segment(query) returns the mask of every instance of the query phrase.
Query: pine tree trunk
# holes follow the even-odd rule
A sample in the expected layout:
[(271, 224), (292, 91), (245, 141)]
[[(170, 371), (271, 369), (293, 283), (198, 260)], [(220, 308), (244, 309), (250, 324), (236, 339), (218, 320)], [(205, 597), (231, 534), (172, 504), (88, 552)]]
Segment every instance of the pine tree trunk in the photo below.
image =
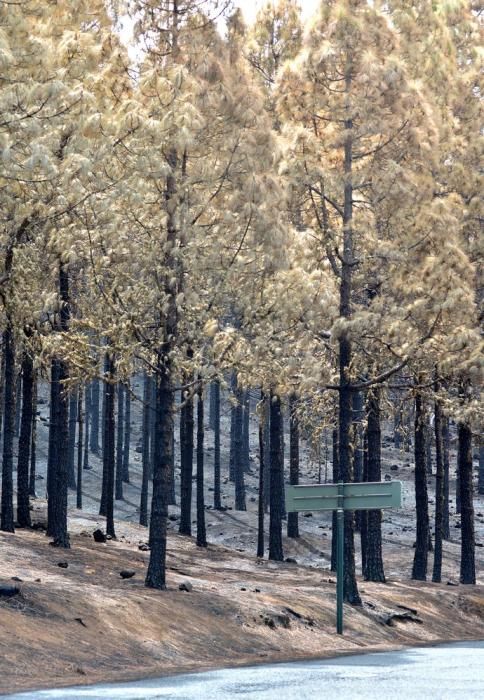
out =
[(443, 520), (442, 527), (444, 540), (450, 540), (450, 519), (449, 514), (450, 506), (449, 502), (450, 480), (450, 443), (449, 420), (447, 416), (442, 416), (442, 440), (444, 479), (444, 501)]
[(246, 511), (246, 497), (245, 492), (244, 469), (243, 438), (243, 410), (244, 392), (237, 386), (235, 393), (236, 404), (235, 409), (234, 436), (234, 471), (235, 493), (235, 510)]
[(399, 402), (394, 410), (394, 426), (393, 437), (394, 445), (397, 450), (401, 449), (402, 441), (402, 431), (403, 423), (402, 408)]
[(33, 361), (29, 354), (25, 351), (22, 361), (22, 409), (20, 433), (18, 452), (17, 479), (17, 520), (19, 527), (31, 527), (29, 489), (29, 462), (31, 443), (33, 402), (33, 388), (34, 378)]
[[(67, 526), (68, 480), (68, 469), (69, 411), (66, 384), (68, 377), (67, 367), (64, 361), (54, 358), (52, 375), (57, 386), (53, 393), (55, 402), (55, 430), (53, 438), (57, 444), (54, 449), (55, 460), (52, 471), (52, 490), (49, 483), (49, 495), (51, 522), (48, 522), (48, 531), (52, 535), (54, 547), (70, 548)], [(68, 329), (70, 313), (69, 300), (69, 279), (67, 269), (62, 263), (59, 267), (59, 287), (61, 303), (60, 318), (60, 330), (65, 333)]]
[(185, 398), (185, 405), (183, 411), (184, 421), (183, 434), (181, 440), (183, 443), (181, 471), (180, 510), (180, 521), (179, 530), (180, 534), (191, 536), (192, 532), (191, 526), (192, 506), (193, 455), (193, 434), (194, 428), (193, 399), (190, 395)]
[(216, 404), (217, 384), (218, 386), (218, 394), (219, 392), (219, 385), (218, 380), (214, 380), (216, 381), (211, 382), (209, 392), (209, 428), (214, 431), (216, 423)]
[(85, 419), (85, 415), (83, 411), (83, 395), (84, 393), (82, 385), (78, 388), (78, 404), (77, 409), (78, 431), (77, 454), (77, 480), (76, 503), (77, 509), (82, 509), (82, 494), (83, 460), (83, 430)]
[[(340, 478), (339, 471), (339, 434), (337, 429), (333, 429), (332, 434), (332, 482), (337, 484)], [(332, 511), (332, 530), (331, 553), (331, 571), (335, 572), (337, 563), (337, 515), (336, 511)]]
[(480, 495), (484, 494), (484, 444), (480, 444), (479, 449), (479, 460), (478, 483), (478, 492)]
[(265, 456), (264, 465), (264, 473), (263, 477), (264, 485), (264, 507), (265, 513), (269, 513), (270, 501), (270, 485), (271, 481), (270, 468), (270, 456), (271, 452), (270, 445), (270, 396), (265, 396), (262, 407), (263, 415), (263, 426), (264, 452)]
[(249, 390), (243, 391), (242, 406), (243, 417), (242, 430), (242, 445), (243, 465), (243, 469), (246, 473), (250, 471), (250, 394)]
[(281, 402), (279, 396), (275, 395), (271, 389), (270, 400), (270, 511), (269, 534), (269, 560), (283, 561), (282, 526), (282, 517), (281, 506), (282, 502), (281, 491), (282, 480), (281, 476), (282, 466), (281, 443), (281, 428), (282, 424), (281, 407)]
[(1, 531), (14, 532), (13, 484), (13, 447), (15, 427), (15, 349), (13, 329), (10, 320), (7, 318), (7, 327), (3, 335), (5, 364), (4, 397), (3, 457), (2, 464), (1, 520), (0, 525)]
[[(353, 456), (353, 464), (354, 482), (362, 482), (363, 468), (362, 432), (362, 425), (364, 418), (365, 411), (364, 404), (364, 397), (362, 391), (354, 391), (352, 397), (352, 416), (353, 438), (354, 451)], [(360, 533), (361, 527), (361, 518), (364, 511), (355, 511), (355, 531)]]
[(435, 421), (434, 427), (435, 435), (436, 465), (435, 506), (435, 543), (432, 582), (441, 583), (442, 560), (443, 526), (445, 502), (444, 481), (443, 446), (442, 433), (442, 410), (440, 402), (436, 400), (434, 409)]
[(15, 431), (14, 435), (17, 439), (20, 434), (20, 428), (22, 408), (22, 376), (20, 371), (16, 376), (15, 387)]
[(37, 376), (34, 370), (33, 384), (32, 407), (32, 419), (31, 436), (30, 459), (29, 484), (29, 495), (34, 498), (36, 498), (36, 449), (37, 427), (37, 413), (38, 397)]
[(48, 512), (47, 523), (47, 536), (53, 536), (53, 525), (54, 521), (53, 508), (54, 499), (50, 497), (55, 488), (56, 470), (59, 459), (58, 451), (59, 447), (59, 407), (58, 409), (60, 388), (59, 379), (59, 362), (54, 358), (51, 362), (50, 391), (49, 422), (48, 447), (47, 478), (46, 493), (47, 491), (47, 508)]
[(171, 368), (169, 356), (169, 347), (167, 342), (163, 353), (164, 363), (160, 360), (156, 385), (157, 390), (156, 394), (154, 443), (153, 488), (149, 536), (150, 556), (145, 585), (149, 587), (162, 590), (166, 588), (166, 555), (168, 510), (167, 495), (169, 491), (173, 425), (173, 392), (171, 384)]
[(3, 425), (4, 412), (5, 384), (5, 362), (6, 358), (5, 349), (5, 331), (2, 335), (2, 346), (1, 350), (0, 373), (0, 443), (2, 443), (4, 426)]
[(229, 464), (229, 481), (234, 482), (235, 480), (235, 453), (236, 437), (235, 433), (236, 417), (236, 406), (234, 402), (237, 390), (237, 381), (236, 374), (232, 373), (231, 377), (230, 394), (231, 392), (230, 415), (230, 441)]
[[(366, 570), (367, 564), (368, 538), (368, 511), (361, 511), (360, 518), (360, 535), (361, 551), (362, 573), (364, 575)], [(367, 429), (365, 429), (363, 439), (363, 471), (362, 478), (363, 482), (369, 482), (368, 473), (368, 444)]]
[(124, 419), (124, 439), (123, 446), (122, 469), (122, 481), (129, 484), (130, 480), (129, 468), (130, 456), (131, 430), (131, 392), (130, 381), (128, 379), (124, 394), (125, 394)]
[[(297, 397), (293, 394), (289, 397), (290, 427), (290, 485), (299, 485), (299, 420), (297, 414)], [(298, 515), (297, 511), (288, 513), (287, 532), (289, 538), (299, 538)]]
[(285, 520), (287, 517), (285, 503), (285, 447), (284, 424), (284, 413), (283, 404), (281, 400), (281, 424), (280, 428), (281, 440), (281, 486), (280, 490), (281, 502), (281, 518)]
[(204, 410), (203, 387), (201, 381), (198, 391), (197, 414), (197, 508), (197, 535), (196, 542), (197, 546), (203, 547), (207, 547), (205, 515), (204, 484)]
[(105, 422), (103, 432), (104, 438), (103, 465), (106, 475), (106, 493), (105, 497), (106, 509), (106, 535), (115, 538), (114, 515), (115, 464), (115, 436), (116, 432), (115, 419), (115, 386), (114, 382), (115, 372), (115, 364), (114, 357), (108, 352), (106, 355), (106, 362), (105, 366), (106, 370), (104, 413), (104, 420)]
[(263, 408), (265, 403), (266, 403), (264, 391), (261, 389), (261, 401), (262, 415), (259, 421), (258, 433), (259, 443), (259, 473), (258, 496), (258, 526), (257, 549), (257, 557), (262, 558), (264, 557), (264, 516), (265, 512), (264, 501), (264, 485), (265, 463), (264, 432), (264, 412)]
[[(380, 389), (376, 387), (369, 392), (367, 400), (367, 447), (368, 451), (367, 476), (369, 482), (381, 482), (381, 435), (380, 412)], [(367, 534), (364, 579), (375, 582), (385, 582), (382, 552), (382, 538), (381, 527), (382, 515), (381, 510), (369, 510), (367, 516)]]
[(100, 402), (100, 382), (97, 378), (92, 381), (90, 393), (90, 416), (91, 420), (90, 433), (90, 439), (89, 444), (91, 452), (97, 455), (100, 455), (99, 434), (99, 416), (100, 410), (99, 406)]
[(115, 485), (115, 500), (123, 500), (123, 462), (124, 430), (124, 413), (125, 401), (124, 388), (122, 384), (118, 382), (117, 387), (118, 394), (117, 399), (117, 423), (116, 446), (116, 462)]
[(109, 390), (107, 379), (109, 375), (110, 361), (109, 354), (105, 352), (104, 363), (104, 373), (101, 415), (102, 422), (101, 429), (101, 442), (102, 464), (102, 475), (101, 494), (99, 515), (107, 517), (108, 481), (109, 456), (106, 447), (106, 432), (108, 425), (106, 418), (106, 404), (107, 394)]
[(461, 504), (461, 549), (460, 582), (464, 584), (476, 584), (475, 559), (475, 540), (473, 494), (473, 469), (472, 446), (472, 432), (468, 425), (458, 422), (458, 464), (460, 484)]
[(429, 521), (425, 446), (425, 419), (423, 403), (421, 395), (417, 393), (415, 397), (415, 488), (416, 510), (416, 543), (412, 574), (412, 579), (425, 581), (427, 574), (428, 546), (429, 536)]
[(144, 376), (143, 395), (142, 424), (142, 480), (140, 502), (140, 512), (139, 523), (143, 526), (148, 526), (148, 491), (149, 483), (150, 461), (150, 414), (151, 378), (146, 372)]
[(84, 393), (84, 403), (85, 407), (84, 418), (84, 430), (83, 453), (83, 470), (90, 470), (91, 468), (89, 464), (89, 451), (90, 429), (91, 405), (91, 387), (88, 383), (85, 388)]
[(73, 390), (69, 395), (68, 406), (69, 404), (69, 421), (68, 458), (68, 488), (76, 490), (75, 462), (76, 427), (77, 421), (77, 408), (78, 402), (77, 395), (77, 391)]
[(220, 510), (222, 505), (221, 500), (221, 463), (220, 440), (220, 384), (219, 380), (215, 380), (211, 386), (211, 394), (213, 394), (213, 420), (214, 442), (214, 507), (216, 510)]

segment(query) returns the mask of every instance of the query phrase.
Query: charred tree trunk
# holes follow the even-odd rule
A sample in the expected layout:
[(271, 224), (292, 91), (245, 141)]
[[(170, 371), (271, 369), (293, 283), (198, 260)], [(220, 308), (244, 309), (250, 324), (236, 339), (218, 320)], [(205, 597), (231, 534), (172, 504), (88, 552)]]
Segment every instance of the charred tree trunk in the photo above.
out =
[(140, 512), (139, 523), (143, 526), (148, 526), (148, 492), (149, 484), (150, 462), (150, 414), (151, 378), (146, 372), (144, 376), (143, 395), (142, 424), (142, 480), (140, 502)]
[(475, 559), (475, 540), (473, 494), (473, 469), (472, 446), (472, 431), (466, 423), (458, 422), (458, 464), (461, 500), (461, 549), (460, 582), (464, 584), (476, 584)]
[(32, 408), (31, 448), (30, 446), (30, 461), (29, 484), (29, 495), (34, 498), (36, 497), (36, 448), (37, 426), (37, 411), (38, 399), (37, 376), (34, 370), (33, 385)]
[(231, 376), (230, 391), (231, 389), (230, 418), (230, 441), (229, 464), (229, 480), (234, 483), (235, 479), (235, 463), (236, 459), (235, 455), (236, 445), (236, 431), (235, 427), (236, 423), (236, 411), (235, 398), (237, 391), (237, 378), (234, 371)]
[(84, 430), (83, 453), (83, 470), (90, 470), (91, 468), (89, 464), (89, 450), (90, 428), (91, 406), (91, 389), (90, 385), (86, 385), (84, 392)]
[[(360, 536), (361, 548), (362, 574), (364, 575), (367, 565), (368, 535), (368, 511), (361, 511), (360, 516)], [(363, 472), (362, 479), (365, 483), (369, 481), (368, 474), (368, 446), (367, 429), (365, 429), (363, 439)]]
[(243, 469), (246, 473), (250, 471), (250, 394), (249, 390), (243, 391), (243, 399), (242, 408), (243, 412), (242, 435), (242, 453)]
[(76, 428), (77, 420), (77, 408), (78, 402), (77, 395), (77, 391), (73, 390), (69, 395), (69, 399), (68, 403), (69, 407), (69, 420), (68, 457), (68, 488), (75, 490), (76, 488), (75, 461)]
[[(367, 400), (367, 477), (369, 482), (381, 482), (381, 435), (380, 412), (380, 389), (376, 387), (369, 392)], [(366, 551), (364, 576), (365, 580), (384, 583), (385, 579), (382, 554), (382, 536), (381, 529), (382, 515), (381, 510), (370, 510), (367, 515)]]
[(14, 532), (13, 485), (13, 447), (15, 427), (15, 349), (13, 328), (9, 319), (7, 319), (7, 327), (4, 333), (5, 378), (4, 383), (4, 415), (3, 438), (2, 483), (1, 508), (1, 531)]
[(216, 403), (217, 386), (218, 384), (218, 394), (219, 392), (219, 384), (217, 379), (210, 384), (209, 395), (209, 428), (215, 432), (216, 420), (216, 413), (217, 411), (216, 407)]
[(216, 510), (220, 510), (222, 505), (221, 500), (221, 464), (220, 441), (220, 384), (219, 380), (217, 380), (211, 384), (211, 394), (213, 394), (213, 420), (214, 442), (214, 507)]
[(181, 445), (183, 442), (181, 469), (180, 514), (180, 521), (179, 530), (180, 534), (191, 536), (192, 496), (193, 464), (193, 436), (194, 426), (193, 403), (193, 397), (187, 395), (185, 398), (185, 405), (183, 409), (183, 430), (180, 439)]
[(480, 444), (479, 449), (479, 460), (478, 483), (478, 492), (480, 495), (484, 494), (484, 444)]
[[(48, 522), (48, 531), (53, 538), (53, 545), (64, 548), (70, 547), (67, 525), (68, 477), (68, 442), (69, 436), (68, 415), (68, 400), (65, 388), (68, 377), (67, 367), (65, 362), (56, 358), (52, 364), (52, 382), (57, 385), (53, 391), (55, 419), (55, 432), (53, 438), (57, 444), (54, 449), (55, 461), (53, 465), (51, 483), (48, 484), (49, 492), (48, 497), (50, 505), (50, 522)], [(60, 317), (60, 330), (65, 333), (68, 329), (70, 313), (69, 302), (69, 279), (67, 269), (62, 263), (59, 267), (59, 287), (61, 304)]]
[(207, 547), (205, 515), (204, 484), (204, 411), (203, 388), (201, 381), (198, 390), (197, 415), (197, 533), (196, 544), (200, 547)]
[(264, 516), (265, 512), (264, 501), (264, 484), (265, 462), (264, 435), (264, 410), (265, 396), (263, 390), (261, 390), (261, 411), (262, 415), (259, 420), (258, 434), (259, 444), (259, 473), (258, 496), (258, 526), (257, 549), (257, 557), (262, 558), (264, 557)]
[(130, 456), (131, 430), (131, 394), (130, 381), (128, 380), (125, 388), (124, 425), (124, 438), (123, 447), (122, 470), (122, 481), (129, 484), (130, 480), (129, 468)]
[[(444, 478), (443, 448), (442, 431), (442, 410), (440, 402), (436, 400), (434, 409), (435, 421), (434, 427), (435, 435), (436, 465), (435, 508), (435, 543), (432, 582), (441, 583), (442, 560), (443, 528), (445, 501)], [(436, 386), (437, 391), (439, 386)]]
[(429, 538), (429, 520), (425, 447), (425, 418), (422, 397), (417, 393), (415, 399), (415, 487), (416, 509), (416, 543), (412, 574), (412, 579), (425, 581), (427, 574), (428, 546)]
[[(339, 435), (337, 429), (333, 429), (332, 434), (332, 482), (337, 484), (340, 478), (339, 465)], [(331, 571), (335, 572), (337, 563), (337, 516), (336, 511), (332, 511), (332, 531), (331, 554)]]
[(105, 470), (106, 486), (105, 500), (106, 510), (106, 534), (115, 539), (114, 514), (115, 461), (115, 386), (114, 382), (115, 370), (115, 363), (114, 358), (108, 351), (105, 362), (106, 375), (104, 401), (104, 427), (103, 432), (104, 438), (103, 442), (104, 446), (103, 455), (103, 473)]
[(19, 527), (31, 527), (29, 489), (29, 463), (33, 417), (32, 418), (33, 406), (33, 390), (34, 378), (33, 361), (27, 351), (23, 354), (22, 367), (22, 409), (20, 433), (18, 452), (17, 479), (17, 520)]
[(282, 480), (281, 476), (282, 466), (281, 443), (281, 428), (282, 424), (281, 403), (279, 396), (275, 395), (271, 389), (270, 400), (270, 512), (269, 535), (269, 560), (283, 561), (282, 526), (282, 514), (281, 510), (282, 500), (281, 492)]
[(244, 472), (243, 435), (243, 410), (244, 392), (237, 386), (235, 393), (236, 404), (235, 408), (234, 431), (234, 470), (235, 492), (235, 510), (246, 511), (246, 502)]
[(83, 410), (83, 396), (84, 392), (82, 386), (79, 386), (78, 393), (77, 419), (78, 423), (77, 461), (77, 480), (76, 503), (77, 509), (82, 509), (83, 463), (83, 430), (85, 419), (85, 414)]
[(450, 489), (450, 444), (449, 421), (448, 416), (442, 416), (442, 454), (444, 474), (444, 500), (443, 521), (442, 525), (443, 531), (443, 540), (450, 540), (450, 520), (449, 513), (450, 507), (449, 503), (450, 499), (449, 495)]
[(100, 382), (97, 378), (92, 381), (90, 392), (90, 417), (91, 421), (90, 432), (90, 439), (89, 443), (91, 452), (97, 455), (100, 455), (99, 434), (100, 390)]
[[(299, 420), (297, 414), (297, 399), (295, 395), (291, 395), (289, 399), (290, 441), (290, 485), (299, 485)], [(299, 538), (299, 525), (297, 512), (291, 512), (288, 514), (287, 531), (288, 538)]]
[[(362, 443), (363, 439), (362, 430), (362, 425), (364, 418), (365, 411), (364, 402), (364, 397), (362, 391), (354, 391), (352, 398), (353, 444), (354, 444), (353, 466), (354, 482), (361, 482), (363, 477), (363, 452)], [(364, 511), (357, 511), (355, 514), (355, 530), (360, 533), (361, 527), (361, 519)]]
[(124, 420), (125, 394), (123, 385), (118, 382), (117, 389), (118, 393), (117, 400), (117, 423), (116, 446), (116, 461), (115, 484), (115, 496), (116, 500), (123, 500), (123, 462), (124, 450)]
[(264, 507), (265, 513), (269, 513), (270, 501), (270, 485), (271, 481), (270, 470), (270, 456), (271, 452), (270, 443), (270, 396), (265, 396), (263, 400), (262, 410), (263, 412), (263, 428), (264, 450), (265, 457), (264, 464), (264, 473), (263, 477), (264, 485)]
[[(353, 123), (351, 112), (350, 96), (352, 88), (352, 70), (351, 61), (349, 60), (345, 70), (346, 112), (344, 125), (346, 132), (344, 147), (344, 168), (343, 247), (341, 259), (340, 298), (340, 316), (348, 320), (351, 316), (352, 272), (354, 263), (353, 246), (353, 185), (352, 181), (353, 159)], [(352, 400), (351, 380), (349, 375), (352, 356), (352, 347), (349, 335), (345, 331), (339, 339), (339, 464), (340, 478), (345, 482), (352, 482), (352, 451), (351, 446)], [(344, 555), (344, 600), (354, 605), (361, 605), (361, 599), (358, 592), (355, 569), (354, 530), (354, 513), (345, 510), (344, 519), (345, 530)]]
[(22, 408), (22, 375), (20, 371), (16, 376), (15, 387), (15, 430), (14, 435), (17, 439), (20, 434), (20, 428)]

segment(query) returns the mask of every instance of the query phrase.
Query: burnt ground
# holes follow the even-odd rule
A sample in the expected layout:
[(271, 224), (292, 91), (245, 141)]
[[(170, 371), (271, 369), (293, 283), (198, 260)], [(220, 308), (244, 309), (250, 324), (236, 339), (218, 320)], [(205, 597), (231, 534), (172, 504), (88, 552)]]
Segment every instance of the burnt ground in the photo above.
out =
[[(300, 517), (301, 539), (284, 541), (284, 556), (296, 559), (297, 564), (256, 560), (257, 457), (253, 455), (251, 473), (246, 475), (248, 512), (207, 510), (208, 550), (197, 549), (193, 540), (176, 535), (178, 507), (171, 507), (168, 559), (168, 590), (160, 593), (142, 586), (149, 553), (138, 549), (147, 539), (147, 529), (137, 525), (141, 475), (141, 455), (135, 450), (139, 439), (139, 410), (134, 405), (130, 484), (125, 486), (125, 500), (116, 502), (117, 540), (96, 545), (91, 537), (94, 529), (105, 524), (98, 514), (101, 477), (101, 461), (91, 456), (92, 470), (84, 474), (84, 511), (75, 510), (75, 493), (70, 494), (71, 551), (52, 549), (42, 531), (19, 531), (14, 535), (0, 533), (1, 581), (12, 583), (11, 577), (18, 577), (19, 595), (0, 601), (0, 691), (132, 678), (219, 666), (324, 656), (460, 639), (484, 638), (484, 559), (482, 545), (476, 548), (478, 586), (457, 586), (460, 546), (460, 520), (451, 502), (451, 541), (444, 543), (443, 584), (410, 582), (415, 526), (412, 455), (395, 449), (386, 433), (383, 452), (383, 475), (403, 481), (404, 501), (402, 510), (384, 512), (383, 539), (386, 585), (359, 581), (364, 608), (345, 607), (345, 637), (335, 635), (335, 577), (329, 570), (331, 536), (330, 514), (318, 513)], [(47, 405), (40, 404), (38, 498), (34, 502), (34, 521), (45, 522), (44, 496)], [(307, 446), (302, 444), (302, 482), (316, 482), (332, 465), (312, 463)], [(477, 545), (484, 544), (484, 496), (475, 496)], [(207, 506), (211, 504), (212, 432), (207, 429)], [(223, 415), (222, 461), (224, 474), (228, 459), (229, 419)], [(225, 477), (223, 487), (224, 505), (233, 507), (233, 485)], [(123, 581), (118, 572), (127, 568), (136, 574)], [(251, 442), (257, 445), (256, 422), (251, 423)], [(183, 581), (192, 584), (191, 592), (177, 590)], [(429, 477), (429, 491), (432, 510), (434, 478)], [(456, 476), (452, 468), (452, 493)]]

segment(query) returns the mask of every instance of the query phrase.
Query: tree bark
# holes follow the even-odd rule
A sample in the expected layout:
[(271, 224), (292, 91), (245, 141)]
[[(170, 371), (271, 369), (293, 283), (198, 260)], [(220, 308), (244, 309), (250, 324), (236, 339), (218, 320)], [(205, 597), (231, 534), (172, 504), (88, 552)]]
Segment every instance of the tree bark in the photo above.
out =
[(77, 481), (76, 502), (76, 506), (78, 509), (82, 509), (83, 464), (83, 430), (85, 419), (85, 414), (83, 410), (83, 396), (84, 392), (82, 386), (79, 386), (78, 393), (77, 419), (78, 423), (77, 461)]
[(246, 502), (244, 472), (243, 435), (243, 410), (244, 393), (241, 388), (237, 385), (235, 392), (236, 405), (235, 408), (234, 431), (234, 471), (235, 493), (235, 510), (246, 511)]
[[(333, 429), (332, 434), (332, 482), (337, 484), (340, 478), (339, 471), (339, 434), (337, 429)], [(337, 564), (337, 515), (336, 511), (332, 511), (332, 526), (331, 557), (331, 571), (335, 572)]]
[(460, 582), (464, 584), (476, 584), (475, 559), (475, 540), (473, 494), (473, 469), (472, 446), (472, 433), (470, 428), (466, 423), (458, 422), (458, 464), (460, 484), (461, 504), (461, 549)]
[(115, 539), (114, 512), (115, 465), (115, 435), (116, 431), (115, 422), (115, 386), (114, 382), (115, 374), (115, 363), (114, 358), (110, 352), (106, 352), (106, 370), (104, 414), (104, 437), (103, 466), (105, 465), (106, 479), (106, 534)]
[(125, 389), (124, 426), (123, 458), (122, 463), (122, 480), (126, 483), (130, 483), (129, 465), (130, 459), (131, 428), (131, 391), (129, 378), (128, 380)]
[(14, 335), (11, 321), (7, 318), (7, 325), (4, 335), (5, 378), (4, 383), (4, 417), (3, 440), (2, 481), (1, 510), (1, 517), (0, 526), (2, 531), (14, 532), (13, 485), (13, 447), (15, 427), (15, 346)]
[[(367, 400), (367, 448), (368, 452), (367, 465), (367, 477), (369, 482), (381, 482), (381, 434), (380, 411), (380, 391), (378, 387), (374, 387), (369, 393)], [(367, 536), (364, 577), (366, 581), (385, 582), (382, 552), (382, 536), (381, 529), (382, 515), (381, 510), (369, 510), (367, 517)]]
[(33, 401), (33, 394), (34, 372), (32, 359), (28, 352), (24, 352), (22, 363), (22, 409), (20, 433), (18, 452), (17, 477), (17, 520), (19, 527), (31, 527), (29, 489), (29, 461), (31, 445)]
[(203, 388), (201, 381), (198, 390), (197, 413), (197, 507), (197, 533), (196, 544), (200, 547), (207, 547), (205, 515), (204, 484), (204, 411)]
[(436, 458), (436, 474), (435, 497), (435, 542), (432, 581), (437, 583), (441, 583), (442, 561), (443, 531), (444, 510), (445, 506), (444, 475), (443, 450), (442, 429), (442, 408), (440, 402), (436, 399), (434, 408), (435, 424), (434, 423)]
[[(290, 445), (290, 485), (299, 485), (299, 420), (297, 414), (297, 397), (293, 394), (289, 397)], [(288, 538), (299, 538), (299, 525), (297, 512), (291, 512), (288, 514), (287, 531)]]
[(215, 380), (211, 385), (211, 394), (213, 394), (213, 420), (214, 442), (214, 507), (216, 510), (220, 510), (222, 505), (221, 500), (221, 463), (220, 440), (220, 384), (219, 380)]
[(100, 398), (100, 382), (97, 378), (92, 381), (90, 393), (90, 416), (91, 420), (90, 435), (90, 441), (89, 443), (91, 452), (97, 455), (100, 455), (99, 434), (99, 416), (100, 408), (99, 410)]
[(122, 384), (118, 382), (117, 387), (117, 423), (116, 446), (116, 460), (115, 483), (115, 496), (116, 500), (123, 500), (123, 459), (124, 437), (124, 411), (125, 403), (124, 388)]
[(442, 453), (444, 473), (444, 500), (443, 521), (442, 525), (443, 531), (443, 539), (448, 541), (450, 538), (449, 495), (450, 487), (450, 443), (449, 420), (447, 416), (442, 416)]
[(478, 483), (478, 492), (480, 495), (484, 494), (484, 444), (480, 444), (479, 449), (479, 460)]
[(32, 408), (32, 420), (31, 437), (30, 458), (29, 485), (29, 495), (34, 498), (36, 497), (36, 448), (37, 426), (37, 411), (38, 399), (37, 376), (36, 372), (34, 370), (33, 385)]
[(84, 392), (84, 404), (85, 408), (84, 415), (84, 430), (83, 453), (83, 470), (90, 470), (91, 468), (89, 464), (89, 451), (90, 429), (91, 405), (91, 385), (86, 385)]
[(258, 525), (257, 548), (257, 557), (264, 558), (264, 516), (265, 512), (264, 501), (264, 485), (265, 463), (264, 434), (264, 404), (266, 403), (264, 391), (261, 389), (261, 416), (259, 419), (258, 433), (259, 443), (259, 473), (258, 496)]
[(180, 440), (183, 444), (181, 470), (180, 509), (180, 518), (179, 533), (184, 535), (191, 536), (192, 532), (191, 524), (192, 508), (193, 457), (194, 445), (193, 437), (194, 425), (193, 399), (190, 395), (184, 398), (185, 404), (183, 409), (183, 420), (184, 426)]
[(270, 511), (269, 534), (269, 560), (283, 561), (282, 526), (282, 516), (281, 507), (282, 503), (281, 490), (282, 480), (281, 476), (282, 466), (281, 443), (281, 430), (282, 422), (280, 398), (271, 391), (270, 396)]
[(69, 395), (68, 406), (69, 404), (69, 421), (68, 425), (69, 427), (68, 450), (68, 488), (75, 490), (76, 488), (75, 463), (76, 426), (77, 422), (77, 410), (78, 404), (77, 391), (73, 390)]
[(142, 422), (142, 480), (140, 500), (140, 512), (139, 523), (143, 526), (148, 526), (148, 496), (150, 463), (150, 439), (151, 435), (150, 426), (150, 408), (151, 386), (152, 379), (146, 372), (144, 376), (143, 395)]
[[(69, 534), (67, 528), (68, 473), (68, 440), (69, 436), (68, 415), (68, 399), (65, 389), (68, 376), (67, 366), (65, 362), (56, 358), (53, 361), (52, 382), (58, 385), (52, 390), (55, 403), (55, 432), (53, 438), (57, 444), (54, 449), (55, 460), (52, 470), (52, 490), (50, 483), (48, 497), (51, 504), (50, 514), (51, 520), (48, 524), (48, 532), (53, 538), (53, 545), (64, 548), (70, 548)], [(70, 313), (69, 298), (69, 278), (66, 266), (59, 264), (59, 287), (61, 304), (60, 317), (60, 330), (65, 333), (68, 331)]]
[(425, 581), (427, 574), (428, 546), (429, 536), (429, 523), (428, 502), (425, 445), (425, 420), (423, 403), (421, 395), (417, 393), (415, 397), (415, 488), (416, 510), (416, 543), (412, 574), (412, 579)]

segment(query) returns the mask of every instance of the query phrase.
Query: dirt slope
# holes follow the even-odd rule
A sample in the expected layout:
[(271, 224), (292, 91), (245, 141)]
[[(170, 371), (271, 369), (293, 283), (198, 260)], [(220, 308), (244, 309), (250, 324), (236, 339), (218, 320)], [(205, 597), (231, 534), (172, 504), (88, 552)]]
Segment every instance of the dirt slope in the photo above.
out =
[[(321, 568), (258, 561), (253, 557), (215, 544), (202, 551), (191, 540), (171, 533), (168, 552), (169, 590), (160, 593), (143, 587), (148, 553), (137, 548), (146, 539), (146, 529), (130, 523), (118, 523), (118, 540), (97, 545), (90, 536), (100, 519), (92, 515), (71, 513), (72, 549), (68, 552), (51, 548), (42, 531), (19, 531), (14, 535), (0, 533), (1, 581), (12, 583), (11, 577), (19, 577), (20, 595), (0, 600), (0, 691), (121, 679), (227, 665), (355, 652), (368, 648), (386, 649), (397, 646), (467, 638), (484, 638), (484, 586), (453, 586), (390, 580), (386, 585), (359, 583), (365, 606), (361, 610), (345, 606), (345, 637), (335, 635), (335, 577)], [(125, 568), (136, 572), (134, 577), (123, 581), (118, 573)], [(408, 615), (411, 620), (387, 620), (394, 613)], [(189, 582), (194, 588), (189, 592), (177, 590), (180, 583)], [(43, 517), (43, 510), (35, 512), (37, 521)], [(59, 561), (69, 564), (67, 568), (58, 567)]]

